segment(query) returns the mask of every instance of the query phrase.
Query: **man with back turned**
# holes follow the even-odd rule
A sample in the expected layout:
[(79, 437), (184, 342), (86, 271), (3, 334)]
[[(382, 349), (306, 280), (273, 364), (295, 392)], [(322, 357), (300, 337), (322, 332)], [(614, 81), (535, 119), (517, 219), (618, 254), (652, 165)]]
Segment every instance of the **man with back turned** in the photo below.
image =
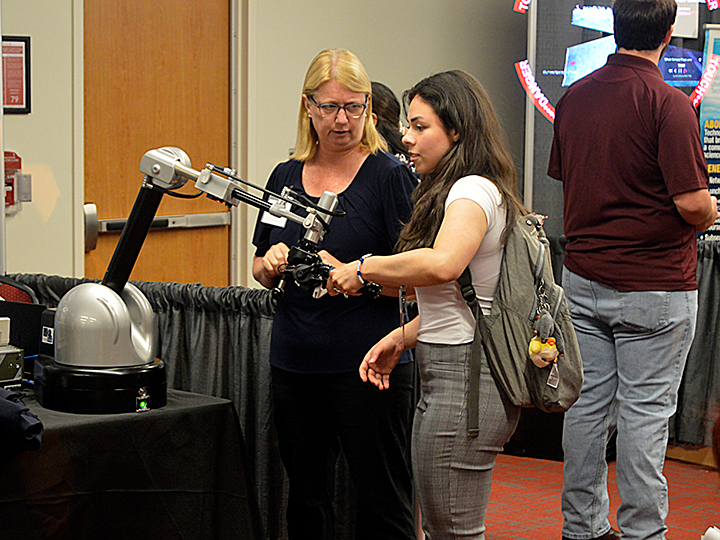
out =
[[(567, 241), (563, 281), (583, 358), (585, 379), (579, 401), (564, 415), (563, 539), (665, 539), (668, 508), (667, 484), (663, 474), (669, 419), (676, 409), (677, 394), (686, 359), (694, 335), (697, 306), (696, 264), (697, 260), (696, 232), (705, 230), (718, 218), (717, 201), (708, 191), (708, 174), (701, 143), (697, 117), (688, 96), (664, 83), (658, 63), (671, 39), (677, 8), (675, 0), (616, 0), (613, 7), (617, 53), (610, 56), (606, 65), (571, 86), (558, 103), (548, 174), (564, 183), (564, 227)], [(617, 430), (617, 483), (623, 499), (617, 513), (618, 532), (610, 526), (605, 455), (608, 438)]]

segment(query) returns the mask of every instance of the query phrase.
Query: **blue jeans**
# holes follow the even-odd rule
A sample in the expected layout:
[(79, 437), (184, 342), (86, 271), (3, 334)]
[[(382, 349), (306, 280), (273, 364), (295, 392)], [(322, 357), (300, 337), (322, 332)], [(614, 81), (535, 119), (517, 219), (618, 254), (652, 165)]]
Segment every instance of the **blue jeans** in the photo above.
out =
[(605, 455), (608, 438), (617, 428), (617, 482), (622, 501), (617, 514), (618, 525), (627, 539), (664, 539), (667, 529), (665, 522), (668, 512), (667, 482), (662, 472), (667, 444), (669, 419), (676, 410), (678, 389), (695, 330), (697, 307), (697, 291), (646, 291), (622, 292), (563, 270), (563, 282), (582, 355), (585, 379), (579, 400), (565, 413), (563, 439), (564, 461), (564, 485), (562, 497), (563, 537), (579, 540), (601, 536), (610, 529)]

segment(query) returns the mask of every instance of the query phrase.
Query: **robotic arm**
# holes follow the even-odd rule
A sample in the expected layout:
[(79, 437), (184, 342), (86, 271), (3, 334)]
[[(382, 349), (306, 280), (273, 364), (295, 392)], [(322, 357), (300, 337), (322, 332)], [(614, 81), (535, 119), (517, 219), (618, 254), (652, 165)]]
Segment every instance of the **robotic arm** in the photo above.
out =
[[(234, 206), (244, 202), (278, 217), (285, 217), (302, 225), (308, 230), (313, 232), (314, 242), (319, 242), (322, 238), (331, 217), (338, 214), (334, 213), (337, 202), (337, 196), (330, 192), (325, 192), (318, 205), (306, 204), (310, 201), (300, 201), (289, 188), (285, 188), (282, 195), (271, 193), (277, 200), (273, 204), (243, 190), (233, 170), (209, 164), (201, 171), (190, 168), (190, 160), (182, 150), (171, 147), (165, 147), (148, 151), (141, 160), (140, 171), (146, 175), (145, 180), (155, 187), (167, 190), (172, 190), (182, 187), (188, 179), (195, 180), (195, 187), (206, 194), (210, 198)], [(305, 207), (309, 213), (304, 218), (291, 212), (285, 203), (289, 203)], [(244, 182), (260, 191), (271, 192)], [(320, 209), (328, 212), (317, 216)], [(223, 174), (223, 177), (215, 173)]]
[[(167, 402), (165, 365), (156, 355), (153, 308), (139, 289), (127, 282), (164, 194), (187, 198), (204, 194), (234, 207), (243, 201), (276, 216), (287, 218), (302, 225), (306, 234), (291, 251), (282, 278), (295, 280), (302, 289), (313, 291), (323, 289), (331, 267), (320, 260), (317, 245), (327, 230), (328, 221), (343, 214), (336, 211), (337, 195), (325, 191), (317, 205), (290, 191), (274, 196), (278, 201), (273, 203), (245, 192), (233, 170), (210, 165), (201, 171), (192, 170), (189, 157), (181, 149), (168, 147), (149, 151), (142, 157), (140, 169), (146, 175), (101, 284), (92, 282), (79, 284), (62, 297), (56, 312), (54, 326), (54, 359), (40, 356), (35, 360), (35, 382), (39, 402), (45, 407), (66, 412), (106, 413), (141, 411), (164, 406)], [(194, 180), (199, 193), (190, 195), (171, 192), (187, 183), (188, 178)], [(293, 205), (305, 208), (306, 216), (297, 215), (290, 210)]]
[[(336, 193), (325, 191), (316, 205), (286, 186), (279, 195), (239, 179), (232, 169), (209, 164), (201, 171), (194, 170), (186, 153), (173, 146), (148, 151), (141, 160), (140, 170), (145, 176), (142, 186), (102, 283), (120, 294), (128, 279), (156, 213), (163, 195), (181, 187), (189, 180), (194, 180), (196, 188), (212, 199), (234, 206), (243, 202), (278, 217), (284, 217), (304, 226), (305, 234), (297, 245), (291, 248), (281, 282), (272, 293), (276, 298), (282, 296), (284, 283), (289, 279), (317, 297), (324, 294), (324, 286), (332, 267), (323, 262), (318, 253), (317, 245), (323, 238), (332, 217), (342, 217), (344, 212), (336, 211), (338, 201)], [(244, 190), (240, 182), (272, 196), (276, 201), (271, 203)], [(375, 298), (380, 294), (381, 286), (369, 283), (361, 292)], [(308, 214), (304, 217), (294, 213), (289, 209), (293, 206), (303, 207)]]

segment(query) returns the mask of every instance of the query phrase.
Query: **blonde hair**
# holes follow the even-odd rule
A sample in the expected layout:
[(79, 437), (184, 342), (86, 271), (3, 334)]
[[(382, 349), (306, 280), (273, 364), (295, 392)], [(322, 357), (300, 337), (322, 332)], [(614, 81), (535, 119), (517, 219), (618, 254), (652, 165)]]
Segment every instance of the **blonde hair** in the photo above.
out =
[[(373, 122), (368, 120), (372, 115), (372, 91), (371, 82), (360, 60), (348, 50), (336, 48), (322, 51), (312, 61), (307, 71), (303, 87), (303, 95), (312, 96), (322, 84), (331, 80), (335, 80), (354, 92), (362, 92), (368, 96), (368, 106), (360, 146), (369, 153), (388, 149), (385, 141), (377, 131)], [(296, 145), (292, 158), (302, 161), (307, 161), (315, 155), (318, 138), (317, 134), (301, 99), (299, 115)]]

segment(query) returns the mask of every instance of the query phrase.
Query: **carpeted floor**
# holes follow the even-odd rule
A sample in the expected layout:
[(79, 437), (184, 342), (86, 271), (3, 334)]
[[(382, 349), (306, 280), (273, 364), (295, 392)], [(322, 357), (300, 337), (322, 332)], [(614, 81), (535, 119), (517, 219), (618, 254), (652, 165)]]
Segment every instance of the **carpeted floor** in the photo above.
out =
[[(561, 462), (500, 454), (494, 471), (491, 497), (486, 520), (486, 540), (560, 540), (562, 524), (561, 504), (560, 499), (563, 479)], [(668, 481), (670, 513), (667, 523), (669, 530), (667, 540), (699, 540), (709, 526), (720, 526), (720, 476), (716, 471), (694, 465), (667, 459), (664, 471)], [(620, 503), (620, 499), (615, 481), (615, 466), (611, 463), (608, 480), (611, 499), (611, 523), (616, 526), (615, 514)]]

